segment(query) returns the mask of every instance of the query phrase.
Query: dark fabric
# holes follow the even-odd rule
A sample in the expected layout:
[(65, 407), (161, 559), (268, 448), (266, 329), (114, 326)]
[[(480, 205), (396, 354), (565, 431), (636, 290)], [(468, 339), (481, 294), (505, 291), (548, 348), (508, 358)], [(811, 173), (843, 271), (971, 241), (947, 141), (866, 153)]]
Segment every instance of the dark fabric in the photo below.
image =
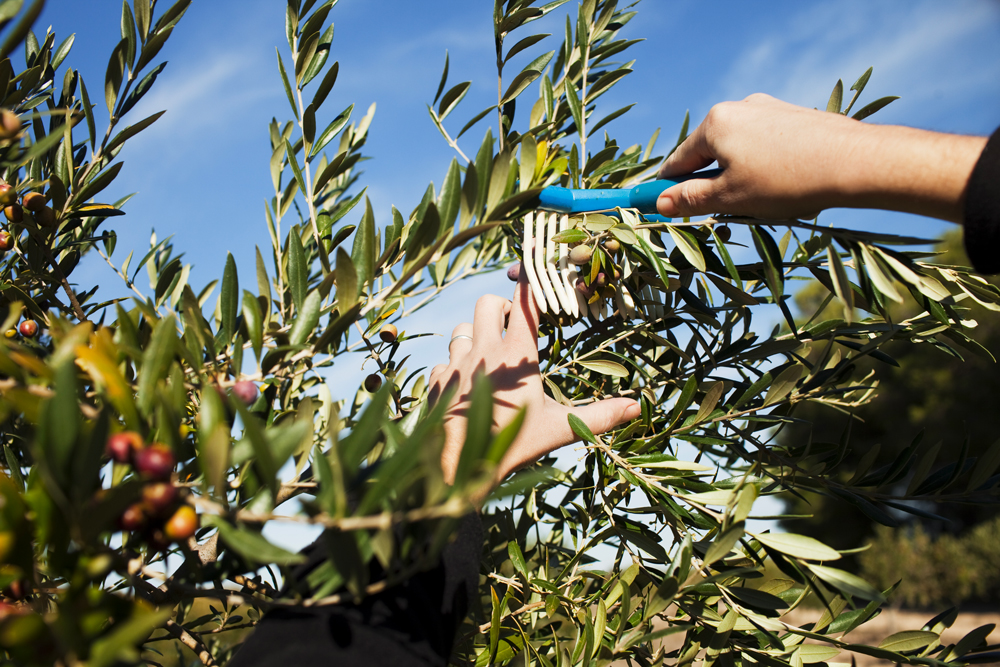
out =
[(1000, 127), (990, 138), (970, 178), (966, 194), (964, 221), (964, 237), (966, 252), (974, 268), (979, 272), (985, 274), (993, 274), (1000, 273)]
[[(431, 570), (416, 575), (404, 583), (368, 598), (359, 605), (340, 605), (292, 610), (275, 610), (268, 613), (229, 663), (230, 667), (309, 667), (313, 666), (402, 667), (445, 666), (450, 658), (458, 628), (470, 609), (478, 589), (480, 556), (484, 537), (479, 514), (471, 514), (460, 521), (454, 542), (444, 549), (439, 564)], [(308, 570), (322, 563), (325, 551), (318, 543), (306, 550), (310, 560), (293, 575), (301, 581)]]

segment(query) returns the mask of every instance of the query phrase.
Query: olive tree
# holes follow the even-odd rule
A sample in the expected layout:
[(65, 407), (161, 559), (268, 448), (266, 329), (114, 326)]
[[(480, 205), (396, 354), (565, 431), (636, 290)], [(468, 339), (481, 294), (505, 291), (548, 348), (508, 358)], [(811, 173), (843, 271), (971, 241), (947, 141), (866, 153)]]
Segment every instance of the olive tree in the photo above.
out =
[[(217, 281), (195, 287), (171, 240), (155, 240), (140, 258), (117, 249), (112, 224), (126, 203), (102, 198), (122, 168), (121, 147), (159, 118), (132, 119), (128, 113), (156, 82), (158, 54), (191, 2), (126, 1), (104, 84), (109, 127), (99, 131), (85, 80), (71, 67), (54, 80), (73, 43), (31, 31), (43, 3), (0, 2), (2, 122), (0, 144), (5, 252), (0, 269), (4, 313), (0, 389), (4, 475), (0, 476), (0, 648), (14, 664), (225, 663), (247, 631), (270, 609), (356, 602), (433, 565), (461, 517), (474, 510), (519, 424), (493, 428), (488, 381), (474, 388), (467, 436), (454, 484), (445, 484), (440, 465), (444, 400), (431, 404), (424, 370), (410, 359), (402, 318), (458, 281), (520, 258), (523, 221), (543, 187), (607, 188), (633, 185), (653, 177), (657, 131), (646, 146), (617, 146), (606, 127), (629, 107), (596, 118), (596, 102), (632, 71), (621, 30), (636, 14), (613, 0), (494, 2), (497, 104), (455, 123), (470, 82), (449, 85), (447, 62), (428, 114), (456, 156), (413, 209), (377, 218), (356, 171), (374, 112), (337, 99), (331, 0), (289, 0), (284, 7), (286, 34), (276, 65), (290, 105), (268, 128), (272, 186), (252, 279), (229, 257)], [(641, 401), (642, 417), (600, 437), (570, 418), (585, 451), (578, 465), (556, 469), (550, 459), (505, 481), (482, 511), (488, 534), (480, 612), (465, 625), (455, 663), (542, 665), (736, 663), (796, 665), (833, 660), (843, 649), (912, 664), (958, 663), (985, 643), (983, 631), (943, 646), (938, 634), (955, 619), (946, 613), (875, 647), (848, 644), (841, 635), (877, 615), (888, 594), (836, 566), (842, 554), (813, 538), (747, 529), (757, 498), (802, 489), (837, 496), (877, 518), (891, 511), (921, 511), (908, 499), (967, 493), (993, 498), (997, 456), (941, 467), (916, 443), (882, 470), (842, 466), (852, 443), (777, 442), (801, 404), (818, 403), (849, 412), (878, 390), (854, 368), (863, 357), (891, 361), (881, 349), (891, 341), (947, 347), (971, 345), (964, 306), (974, 301), (996, 311), (1000, 293), (964, 267), (936, 265), (919, 239), (834, 228), (811, 222), (718, 217), (695, 222), (650, 220), (628, 209), (575, 216), (561, 240), (592, 248), (581, 289), (610, 308), (607, 318), (544, 317), (539, 338), (541, 371), (552, 398), (572, 405), (623, 394)], [(303, 557), (265, 539), (261, 530), (274, 521), (322, 526), (326, 558), (302, 586), (282, 588)], [(797, 325), (786, 306), (796, 278), (818, 278), (844, 316)], [(334, 400), (326, 384), (335, 360), (360, 349), (378, 368), (347, 402)], [(134, 297), (108, 301), (71, 277), (85, 253), (109, 262)], [(871, 69), (847, 93), (838, 81), (826, 110), (863, 119), (892, 100), (881, 98), (858, 109)], [(556, 11), (567, 13), (563, 41), (530, 32), (532, 22)], [(888, 305), (911, 300), (918, 314), (896, 322)], [(753, 321), (761, 311), (782, 313), (785, 327)], [(526, 68), (509, 71), (512, 56), (538, 51)], [(754, 260), (736, 264), (730, 248), (752, 246)], [(493, 122), (480, 143), (466, 144), (469, 129)], [(905, 494), (881, 489), (908, 475)], [(803, 609), (812, 621), (792, 623), (788, 612)], [(627, 296), (636, 308), (621, 314), (614, 305)], [(149, 291), (135, 281), (143, 268), (152, 278)], [(10, 58), (23, 41), (25, 67)]]

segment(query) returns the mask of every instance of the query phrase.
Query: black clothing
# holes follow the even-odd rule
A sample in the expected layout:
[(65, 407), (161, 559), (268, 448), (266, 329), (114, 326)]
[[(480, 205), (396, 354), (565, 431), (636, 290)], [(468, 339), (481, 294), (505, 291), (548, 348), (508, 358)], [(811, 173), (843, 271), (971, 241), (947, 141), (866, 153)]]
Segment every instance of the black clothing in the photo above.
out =
[[(358, 667), (416, 667), (445, 666), (450, 658), (458, 628), (468, 613), (479, 588), (479, 564), (484, 536), (479, 514), (470, 514), (460, 521), (455, 540), (444, 549), (439, 565), (379, 594), (371, 596), (358, 605), (338, 605), (269, 612), (230, 661), (230, 667), (307, 667), (324, 665)], [(304, 580), (304, 574), (326, 558), (325, 551), (318, 543), (305, 550), (310, 560), (298, 569), (295, 578)]]
[(1000, 128), (990, 138), (971, 176), (967, 187), (964, 220), (964, 237), (966, 252), (974, 268), (979, 272), (985, 274), (993, 274), (1000, 273)]

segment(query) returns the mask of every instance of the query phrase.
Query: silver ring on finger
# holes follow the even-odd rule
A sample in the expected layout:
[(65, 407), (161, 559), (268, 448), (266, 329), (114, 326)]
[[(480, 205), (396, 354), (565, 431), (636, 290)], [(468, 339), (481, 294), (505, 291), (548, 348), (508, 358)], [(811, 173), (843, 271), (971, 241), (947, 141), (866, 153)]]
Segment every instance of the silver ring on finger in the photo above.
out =
[(460, 334), (452, 337), (449, 343), (449, 348), (455, 340), (462, 339), (468, 339), (471, 343), (474, 339), (470, 336), (462, 334)]

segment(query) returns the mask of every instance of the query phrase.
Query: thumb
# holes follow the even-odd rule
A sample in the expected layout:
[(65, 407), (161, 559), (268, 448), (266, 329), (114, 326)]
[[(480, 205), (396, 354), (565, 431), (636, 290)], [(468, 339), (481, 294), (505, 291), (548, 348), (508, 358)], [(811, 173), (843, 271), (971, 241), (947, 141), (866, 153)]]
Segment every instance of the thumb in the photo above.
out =
[(720, 181), (726, 174), (710, 178), (693, 178), (671, 187), (661, 193), (657, 201), (657, 210), (659, 214), (668, 217), (685, 217), (710, 214), (716, 212), (720, 204), (719, 197), (721, 190)]
[(626, 398), (610, 398), (584, 406), (572, 409), (571, 412), (583, 421), (594, 434), (600, 434), (610, 430), (619, 425), (637, 418), (641, 413), (641, 407), (637, 401)]

